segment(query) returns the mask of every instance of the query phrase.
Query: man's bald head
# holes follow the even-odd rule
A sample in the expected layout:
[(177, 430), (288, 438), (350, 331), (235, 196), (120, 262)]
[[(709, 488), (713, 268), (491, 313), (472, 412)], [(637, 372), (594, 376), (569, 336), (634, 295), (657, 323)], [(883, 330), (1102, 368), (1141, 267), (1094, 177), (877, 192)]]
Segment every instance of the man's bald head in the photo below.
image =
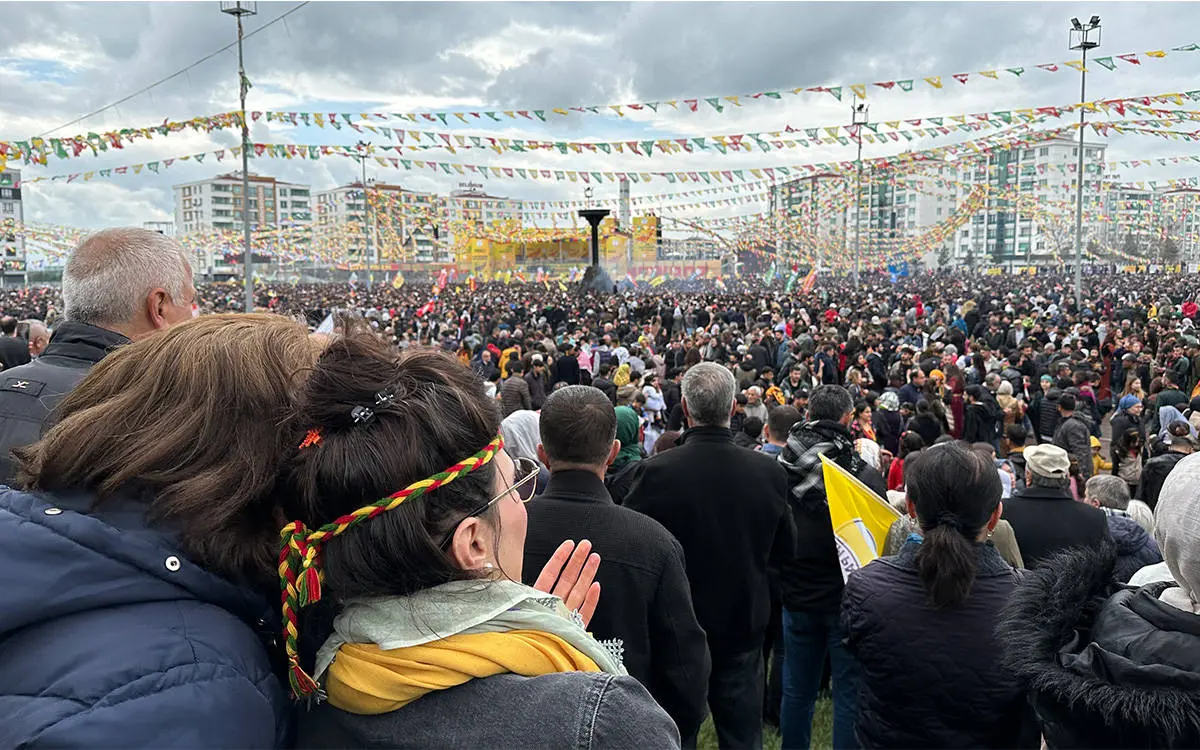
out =
[(172, 239), (154, 231), (137, 228), (115, 228), (88, 235), (71, 254), (63, 273), (63, 295), (67, 319), (116, 331), (133, 339), (191, 317), (190, 308), (195, 296), (190, 265), (181, 246)]

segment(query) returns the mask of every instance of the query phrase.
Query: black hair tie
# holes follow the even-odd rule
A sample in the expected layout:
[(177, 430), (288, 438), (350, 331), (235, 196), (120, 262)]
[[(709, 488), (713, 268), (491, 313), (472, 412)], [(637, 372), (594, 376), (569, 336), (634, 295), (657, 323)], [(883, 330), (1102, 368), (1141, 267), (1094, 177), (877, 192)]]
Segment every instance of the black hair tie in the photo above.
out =
[(945, 526), (960, 532), (963, 530), (963, 524), (956, 514), (948, 512), (943, 512), (937, 516), (935, 526)]

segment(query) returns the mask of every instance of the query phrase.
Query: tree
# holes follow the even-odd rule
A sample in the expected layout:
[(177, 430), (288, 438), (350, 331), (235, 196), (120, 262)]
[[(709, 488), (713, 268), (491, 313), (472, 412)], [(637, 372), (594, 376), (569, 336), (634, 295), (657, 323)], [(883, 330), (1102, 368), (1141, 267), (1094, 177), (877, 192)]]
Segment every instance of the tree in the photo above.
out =
[(1133, 234), (1128, 231), (1124, 239), (1121, 251), (1129, 255), (1139, 255), (1139, 244)]
[(973, 246), (968, 246), (965, 262), (966, 266), (969, 272), (973, 273), (975, 270), (975, 251)]
[(1177, 244), (1173, 238), (1167, 237), (1162, 242), (1159, 249), (1159, 259), (1163, 264), (1172, 265), (1179, 261), (1180, 252)]
[(945, 268), (951, 265), (952, 259), (952, 251), (949, 244), (944, 244), (937, 250), (937, 265), (939, 269)]

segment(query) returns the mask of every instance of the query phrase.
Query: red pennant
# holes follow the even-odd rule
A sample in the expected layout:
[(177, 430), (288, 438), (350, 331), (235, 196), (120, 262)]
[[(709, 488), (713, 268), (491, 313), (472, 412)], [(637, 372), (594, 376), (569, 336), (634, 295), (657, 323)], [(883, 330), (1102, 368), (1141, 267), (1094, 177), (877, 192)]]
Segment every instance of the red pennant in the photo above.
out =
[(965, 73), (961, 73), (955, 74), (951, 77), (963, 84), (967, 82), (969, 74)]

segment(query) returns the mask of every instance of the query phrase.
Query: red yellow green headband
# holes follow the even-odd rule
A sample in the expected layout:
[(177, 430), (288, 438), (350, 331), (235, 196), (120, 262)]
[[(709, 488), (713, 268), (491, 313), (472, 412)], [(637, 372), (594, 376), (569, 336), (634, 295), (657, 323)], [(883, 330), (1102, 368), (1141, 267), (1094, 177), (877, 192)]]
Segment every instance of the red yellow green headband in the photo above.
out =
[(405, 501), (433, 491), (489, 463), (503, 447), (503, 438), (498, 435), (480, 451), (437, 474), (414, 483), (372, 504), (360, 508), (314, 530), (309, 531), (301, 521), (292, 521), (281, 529), (282, 541), (278, 569), (281, 583), (285, 644), (289, 665), (289, 680), (294, 698), (313, 695), (319, 689), (313, 678), (304, 672), (299, 663), (297, 615), (300, 609), (320, 600), (322, 579), (320, 546), (325, 542), (350, 528), (399, 506)]

